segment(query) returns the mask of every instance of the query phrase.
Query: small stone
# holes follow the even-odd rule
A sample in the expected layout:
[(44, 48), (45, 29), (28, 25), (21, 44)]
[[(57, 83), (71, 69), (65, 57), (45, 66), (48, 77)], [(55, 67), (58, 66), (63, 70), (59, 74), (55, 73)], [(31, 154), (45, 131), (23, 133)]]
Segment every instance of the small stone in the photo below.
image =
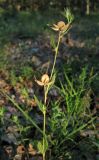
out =
[(39, 50), (39, 48), (33, 48), (30, 50), (34, 53), (37, 53)]
[(99, 160), (99, 154), (96, 155), (96, 160)]
[(9, 144), (14, 143), (12, 144), (17, 144), (17, 139), (16, 135), (13, 134), (13, 133), (10, 133), (2, 135), (1, 140), (4, 141), (8, 142)]
[(53, 96), (57, 97), (58, 95), (58, 91), (54, 88), (52, 88), (49, 92), (50, 95)]
[(32, 61), (35, 67), (37, 67), (41, 65), (41, 61), (40, 60), (37, 56), (33, 56), (32, 59)]
[(29, 88), (28, 91), (30, 94), (34, 95), (34, 90), (31, 88)]
[(21, 160), (22, 156), (23, 155), (15, 155), (14, 160)]
[(96, 43), (98, 46), (99, 42), (99, 37), (96, 37)]

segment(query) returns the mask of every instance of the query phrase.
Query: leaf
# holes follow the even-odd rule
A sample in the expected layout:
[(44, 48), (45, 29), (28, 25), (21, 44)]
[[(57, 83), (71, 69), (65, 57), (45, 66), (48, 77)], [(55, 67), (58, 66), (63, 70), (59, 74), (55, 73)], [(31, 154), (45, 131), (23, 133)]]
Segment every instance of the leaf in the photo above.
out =
[(38, 100), (38, 99), (34, 94), (34, 98), (38, 106), (42, 113), (43, 113), (43, 110), (44, 106), (40, 100)]
[(53, 85), (54, 85), (56, 76), (56, 73), (54, 73), (51, 78), (51, 80), (48, 84), (48, 90), (50, 90)]
[(94, 145), (99, 148), (99, 143), (93, 142)]
[(46, 152), (48, 148), (48, 141), (46, 135), (44, 138), (44, 152)]
[[(43, 137), (43, 142), (38, 142), (37, 147), (40, 153), (43, 154), (47, 151), (48, 147), (48, 143), (46, 135)], [(44, 141), (44, 145), (43, 143)]]
[(53, 35), (52, 35), (50, 39), (50, 44), (55, 50), (56, 46), (55, 39)]
[(17, 101), (15, 101), (8, 95), (4, 92), (2, 91), (3, 94), (6, 98), (7, 96), (7, 99), (11, 101), (14, 106), (23, 114), (25, 118), (31, 122), (33, 126), (35, 126), (39, 131), (39, 132), (43, 134), (42, 130), (41, 130), (37, 124), (36, 124), (34, 120), (33, 122), (33, 120), (20, 106), (15, 102)]
[(38, 142), (37, 147), (40, 153), (43, 154), (43, 146), (41, 142)]

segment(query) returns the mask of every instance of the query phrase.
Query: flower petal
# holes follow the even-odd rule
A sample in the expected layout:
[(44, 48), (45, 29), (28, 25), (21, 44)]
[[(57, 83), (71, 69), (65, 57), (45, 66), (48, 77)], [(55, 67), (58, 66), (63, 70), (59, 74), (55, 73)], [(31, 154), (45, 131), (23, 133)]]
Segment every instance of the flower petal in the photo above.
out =
[(54, 24), (52, 25), (56, 28), (59, 28), (58, 25)]
[(50, 27), (54, 30), (57, 31), (59, 31), (59, 29), (54, 27)]
[(46, 74), (44, 74), (41, 78), (41, 82), (45, 84), (47, 84), (49, 81), (49, 76)]
[(59, 29), (59, 27), (55, 24), (53, 24), (53, 26), (51, 28), (56, 31), (60, 30)]
[(36, 83), (41, 86), (44, 86), (44, 83), (38, 80), (35, 80)]
[(61, 31), (66, 31), (69, 27), (71, 25), (68, 24), (64, 26), (61, 28)]
[(57, 23), (57, 26), (60, 28), (65, 26), (65, 23), (62, 21), (61, 21)]

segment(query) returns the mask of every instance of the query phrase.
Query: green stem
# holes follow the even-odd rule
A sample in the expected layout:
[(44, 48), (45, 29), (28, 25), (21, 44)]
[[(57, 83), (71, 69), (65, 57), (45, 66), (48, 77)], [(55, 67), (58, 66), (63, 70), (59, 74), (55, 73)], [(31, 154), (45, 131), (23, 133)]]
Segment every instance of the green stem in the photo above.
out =
[(44, 113), (44, 118), (43, 131), (43, 152), (44, 150), (43, 155), (43, 160), (45, 160), (45, 139), (46, 129), (45, 125), (46, 127), (46, 111), (44, 111), (43, 115)]
[(45, 153), (43, 153), (43, 160), (45, 160)]
[(45, 85), (44, 87), (44, 103), (46, 106), (47, 97), (48, 89), (48, 85), (47, 88)]
[[(45, 142), (46, 128), (46, 107), (45, 109), (46, 105), (48, 90), (49, 90), (48, 86), (46, 86), (48, 87), (44, 86), (44, 104), (43, 117), (43, 160), (45, 160), (45, 152), (46, 154), (45, 149)], [(52, 79), (53, 74), (54, 72), (56, 61), (57, 56), (59, 48), (60, 41), (61, 39), (61, 35), (59, 31), (59, 33), (57, 45), (55, 49), (55, 54), (54, 61), (51, 73), (50, 79)]]
[(61, 38), (60, 31), (59, 33), (57, 45), (55, 49), (55, 54), (54, 61), (51, 73), (50, 80), (52, 77), (54, 72), (56, 61), (57, 56), (58, 54), (59, 46)]
[[(48, 87), (44, 86), (44, 104), (43, 117), (43, 160), (45, 160), (45, 152), (46, 154), (45, 147), (45, 143), (46, 129), (46, 107), (45, 109), (46, 105), (48, 90), (49, 90), (48, 86), (46, 86)], [(57, 45), (55, 49), (55, 54), (54, 61), (51, 73), (50, 79), (52, 79), (53, 74), (54, 72), (56, 61), (59, 48), (60, 41), (61, 39), (61, 35), (59, 31), (59, 33)]]
[(43, 160), (45, 160), (45, 142), (46, 128), (46, 109), (45, 106), (46, 108), (46, 103), (47, 99), (48, 87), (47, 89), (45, 85), (44, 88), (44, 102), (43, 115)]

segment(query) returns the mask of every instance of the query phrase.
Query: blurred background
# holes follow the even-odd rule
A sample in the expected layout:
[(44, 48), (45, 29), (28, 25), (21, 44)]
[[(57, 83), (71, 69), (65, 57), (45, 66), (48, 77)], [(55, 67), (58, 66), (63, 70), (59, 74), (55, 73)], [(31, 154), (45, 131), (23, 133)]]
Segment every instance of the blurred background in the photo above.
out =
[[(65, 36), (60, 47), (60, 51), (61, 55), (57, 61), (60, 63), (60, 59), (62, 59), (62, 64), (68, 66), (73, 69), (72, 73), (80, 72), (78, 70), (84, 66), (88, 66), (89, 70), (93, 68), (93, 73), (97, 75), (99, 68), (99, 10), (99, 0), (0, 0), (0, 71), (6, 72), (10, 72), (10, 79), (15, 79), (16, 76), (21, 76), (30, 77), (34, 70), (42, 66), (43, 69), (49, 59), (48, 57), (53, 57), (52, 50), (50, 43), (50, 35), (57, 35), (56, 33), (52, 32), (49, 26), (60, 21), (66, 21), (62, 14), (65, 8), (69, 8), (74, 15), (74, 19), (72, 27), (69, 32), (67, 36)], [(97, 89), (99, 85), (99, 76), (97, 76), (94, 87), (93, 87), (95, 91), (98, 95), (98, 91)]]

